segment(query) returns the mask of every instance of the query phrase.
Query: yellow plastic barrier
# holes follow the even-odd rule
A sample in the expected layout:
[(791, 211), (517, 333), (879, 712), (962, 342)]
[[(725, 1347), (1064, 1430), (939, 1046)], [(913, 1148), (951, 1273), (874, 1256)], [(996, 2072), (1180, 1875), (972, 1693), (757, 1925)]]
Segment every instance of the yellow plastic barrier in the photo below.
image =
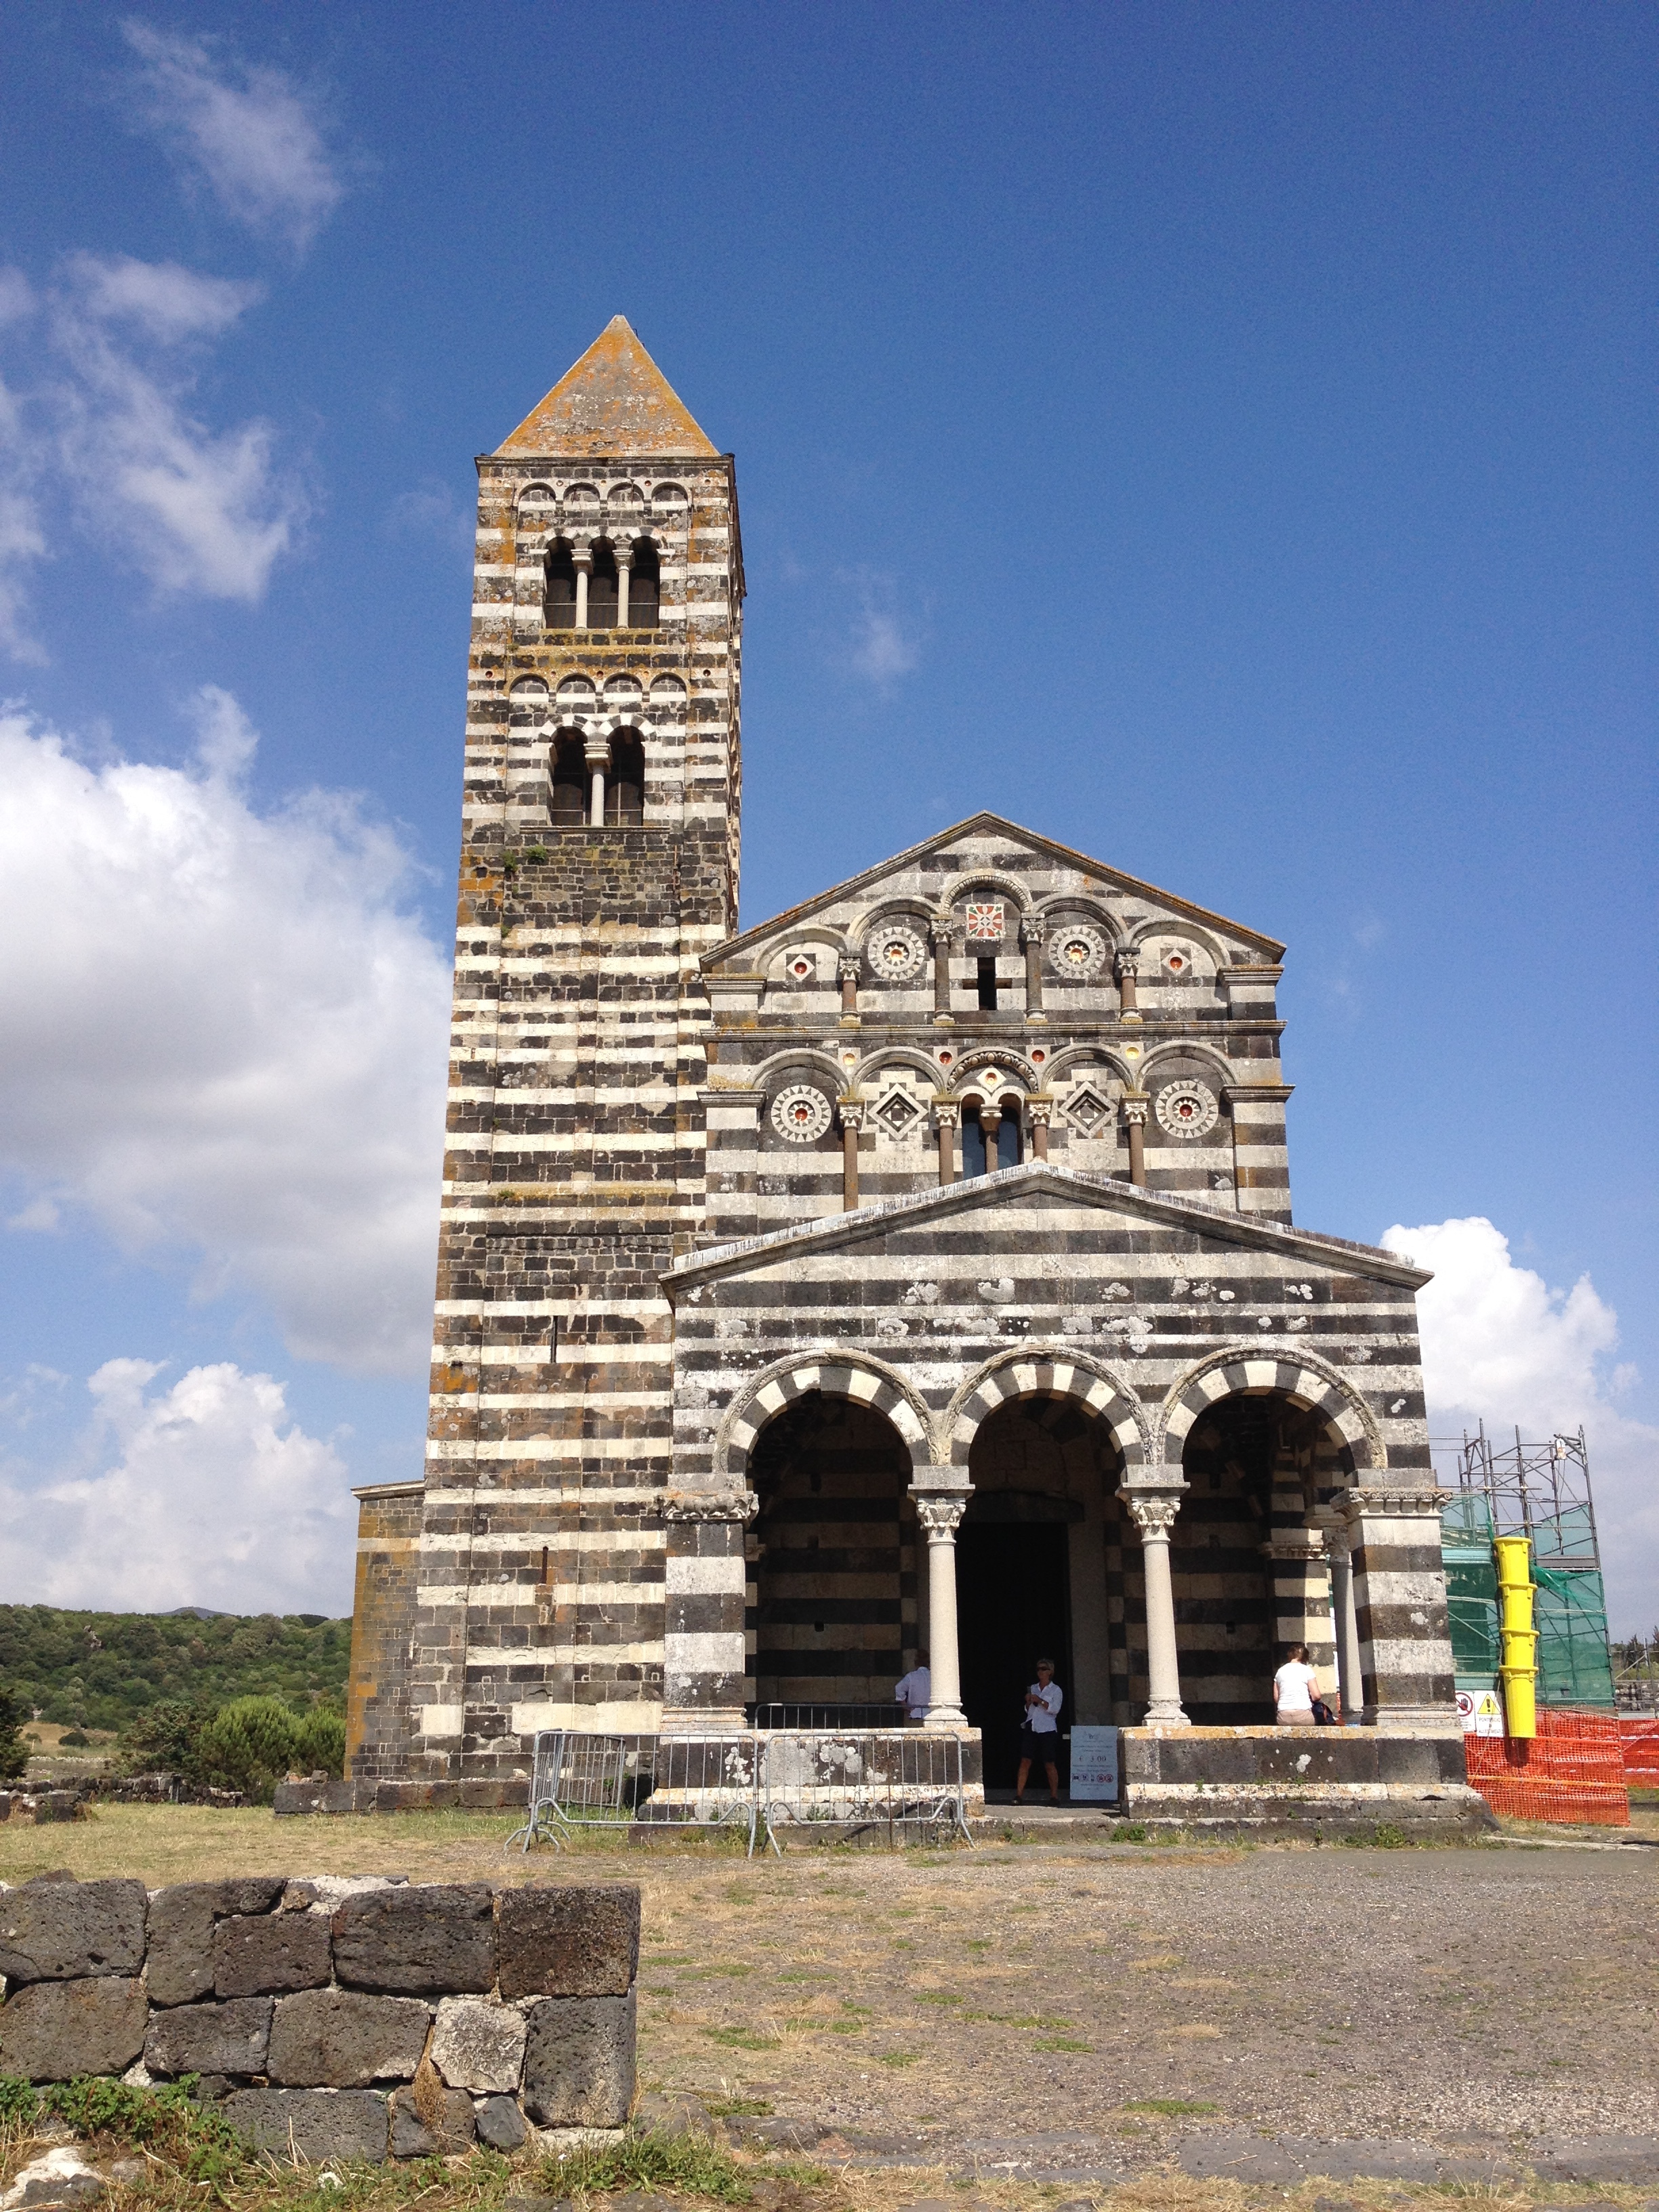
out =
[(1502, 1607), (1500, 1676), (1503, 1683), (1507, 1735), (1514, 1741), (1536, 1738), (1536, 1650), (1538, 1637), (1534, 1626), (1534, 1592), (1529, 1567), (1529, 1542), (1528, 1538), (1511, 1536), (1494, 1540), (1498, 1585)]

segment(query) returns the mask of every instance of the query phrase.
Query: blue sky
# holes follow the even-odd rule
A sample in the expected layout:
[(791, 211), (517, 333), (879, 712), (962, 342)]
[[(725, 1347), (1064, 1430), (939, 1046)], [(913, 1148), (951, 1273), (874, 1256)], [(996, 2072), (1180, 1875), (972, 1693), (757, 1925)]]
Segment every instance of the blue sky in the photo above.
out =
[(9, 641), (4, 1298), (0, 1469), (30, 1533), (0, 1552), (0, 1597), (345, 1606), (349, 1484), (418, 1469), (447, 933), (453, 905), (473, 455), (496, 444), (616, 312), (624, 312), (713, 439), (738, 455), (746, 562), (744, 924), (987, 805), (1284, 939), (1295, 1208), (1304, 1224), (1368, 1240), (1403, 1224), (1443, 1273), (1425, 1313), (1434, 1426), (1590, 1422), (1626, 1628), (1659, 1618), (1654, 1182), (1640, 1132), (1653, 1086), (1655, 17), (1636, 8), (661, 9), (629, 21), (566, 8), (278, 5), (155, 12), (37, 4), (0, 22), (5, 231), (0, 252), (0, 599)]

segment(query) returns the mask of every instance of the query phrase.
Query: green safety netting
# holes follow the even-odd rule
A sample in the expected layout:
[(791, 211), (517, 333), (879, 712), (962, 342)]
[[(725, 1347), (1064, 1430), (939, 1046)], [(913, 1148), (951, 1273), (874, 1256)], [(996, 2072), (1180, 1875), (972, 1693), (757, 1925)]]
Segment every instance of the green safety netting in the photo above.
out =
[[(1558, 1563), (1594, 1546), (1588, 1516), (1570, 1515), (1534, 1527), (1534, 1624), (1539, 1633), (1537, 1698), (1541, 1705), (1595, 1705), (1611, 1708), (1614, 1703), (1602, 1577), (1593, 1566), (1567, 1568)], [(1465, 1676), (1491, 1681), (1501, 1663), (1499, 1613), (1490, 1504), (1480, 1492), (1464, 1492), (1443, 1508), (1443, 1546), (1455, 1674), (1463, 1687)]]

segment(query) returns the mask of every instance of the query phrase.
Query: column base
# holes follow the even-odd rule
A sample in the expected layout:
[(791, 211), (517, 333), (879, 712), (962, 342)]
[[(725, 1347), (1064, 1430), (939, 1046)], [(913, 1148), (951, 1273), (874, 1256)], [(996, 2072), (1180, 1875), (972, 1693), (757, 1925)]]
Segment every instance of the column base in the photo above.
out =
[(960, 1705), (936, 1705), (930, 1707), (923, 1726), (925, 1729), (938, 1733), (957, 1734), (967, 1730), (969, 1726), (963, 1711)]
[(1188, 1729), (1193, 1724), (1177, 1701), (1155, 1701), (1149, 1705), (1142, 1725), (1151, 1729)]

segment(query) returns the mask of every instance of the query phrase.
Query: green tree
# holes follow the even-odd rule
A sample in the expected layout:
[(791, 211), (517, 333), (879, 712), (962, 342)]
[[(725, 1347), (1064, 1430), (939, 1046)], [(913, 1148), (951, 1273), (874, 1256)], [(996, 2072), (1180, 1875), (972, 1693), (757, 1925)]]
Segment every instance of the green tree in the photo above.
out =
[(21, 1737), (21, 1724), (22, 1717), (16, 1701), (9, 1691), (0, 1690), (0, 1781), (21, 1778), (27, 1767), (28, 1753)]
[(151, 1705), (131, 1721), (121, 1735), (118, 1753), (119, 1767), (127, 1774), (165, 1772), (181, 1773), (192, 1781), (198, 1778), (198, 1743), (206, 1715), (204, 1710), (183, 1701), (165, 1701)]
[(277, 1698), (255, 1696), (234, 1699), (214, 1713), (203, 1726), (197, 1748), (201, 1776), (212, 1787), (243, 1791), (259, 1802), (270, 1802), (276, 1783), (296, 1762), (301, 1723), (296, 1715)]

